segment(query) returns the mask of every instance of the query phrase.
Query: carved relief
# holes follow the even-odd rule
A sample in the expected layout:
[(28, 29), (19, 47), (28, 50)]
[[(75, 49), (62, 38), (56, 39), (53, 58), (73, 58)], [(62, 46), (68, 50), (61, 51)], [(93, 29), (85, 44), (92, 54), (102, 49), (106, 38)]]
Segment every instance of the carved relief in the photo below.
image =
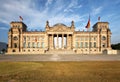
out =
[(49, 31), (52, 32), (71, 32), (73, 30), (69, 29), (71, 28), (63, 25), (56, 25), (52, 27), (51, 27)]

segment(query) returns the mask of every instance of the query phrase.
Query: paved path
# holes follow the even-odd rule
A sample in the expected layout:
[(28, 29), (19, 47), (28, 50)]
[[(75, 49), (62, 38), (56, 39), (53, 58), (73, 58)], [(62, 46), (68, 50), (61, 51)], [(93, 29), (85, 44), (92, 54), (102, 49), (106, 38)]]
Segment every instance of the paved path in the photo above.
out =
[(45, 55), (0, 55), (0, 59), (1, 63), (3, 61), (120, 61), (120, 55), (73, 55), (75, 54), (71, 55), (66, 55), (54, 54), (50, 55), (52, 54), (49, 54)]

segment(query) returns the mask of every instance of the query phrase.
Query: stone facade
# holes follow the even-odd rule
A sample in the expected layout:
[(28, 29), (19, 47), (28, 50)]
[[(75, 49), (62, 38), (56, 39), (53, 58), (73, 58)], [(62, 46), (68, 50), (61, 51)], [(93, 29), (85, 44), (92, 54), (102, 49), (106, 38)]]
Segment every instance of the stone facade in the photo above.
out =
[(27, 26), (22, 22), (11, 22), (10, 24), (10, 28), (8, 34), (8, 50), (7, 54), (48, 54), (52, 53), (75, 54), (98, 54), (107, 53), (110, 49), (111, 51), (111, 32), (109, 28), (109, 23), (107, 22), (98, 22), (93, 26), (93, 30), (91, 31), (75, 31), (74, 21), (71, 22), (71, 26), (67, 26), (63, 24), (59, 23), (52, 26), (49, 26), (49, 22), (48, 21), (46, 22), (45, 31), (27, 31)]

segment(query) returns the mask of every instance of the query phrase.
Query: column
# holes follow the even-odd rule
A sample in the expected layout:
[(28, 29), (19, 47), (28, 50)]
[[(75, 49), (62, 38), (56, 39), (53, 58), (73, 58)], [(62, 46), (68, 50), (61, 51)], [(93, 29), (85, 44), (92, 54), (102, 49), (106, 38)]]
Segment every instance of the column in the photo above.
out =
[(52, 40), (53, 44), (52, 42), (53, 46), (53, 50), (54, 48), (54, 33), (52, 37), (53, 37), (53, 42)]
[(12, 38), (10, 34), (8, 37), (8, 48), (11, 48), (11, 42)]
[(21, 33), (20, 36), (20, 52), (22, 52), (23, 46), (24, 41), (23, 43), (23, 37)]
[(51, 38), (49, 33), (48, 35), (48, 48), (51, 49), (50, 44), (50, 38)]
[(67, 33), (67, 40), (66, 38), (67, 42), (67, 46), (66, 46), (68, 50), (69, 46), (69, 35)]
[(45, 47), (47, 51), (48, 49), (48, 45), (49, 47), (48, 43), (49, 39), (48, 41), (48, 35), (47, 33), (45, 39), (46, 43), (45, 41)]
[(57, 35), (57, 49), (59, 48), (59, 44), (58, 37), (58, 33)]
[(62, 49), (64, 49), (64, 34), (62, 34)]
[(111, 36), (109, 34), (108, 39), (108, 48), (111, 48)]
[(72, 34), (70, 37), (70, 49), (72, 49)]
[(52, 39), (51, 44), (52, 44), (51, 47), (53, 50), (53, 33), (51, 36)]

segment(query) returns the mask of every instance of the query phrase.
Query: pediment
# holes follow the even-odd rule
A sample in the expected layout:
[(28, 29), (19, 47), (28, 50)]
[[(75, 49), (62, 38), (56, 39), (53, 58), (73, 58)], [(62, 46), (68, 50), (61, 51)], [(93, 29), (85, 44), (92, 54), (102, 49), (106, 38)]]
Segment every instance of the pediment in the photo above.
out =
[(71, 31), (70, 27), (65, 26), (61, 25), (56, 25), (58, 26), (51, 27), (49, 31), (52, 32), (71, 32)]

